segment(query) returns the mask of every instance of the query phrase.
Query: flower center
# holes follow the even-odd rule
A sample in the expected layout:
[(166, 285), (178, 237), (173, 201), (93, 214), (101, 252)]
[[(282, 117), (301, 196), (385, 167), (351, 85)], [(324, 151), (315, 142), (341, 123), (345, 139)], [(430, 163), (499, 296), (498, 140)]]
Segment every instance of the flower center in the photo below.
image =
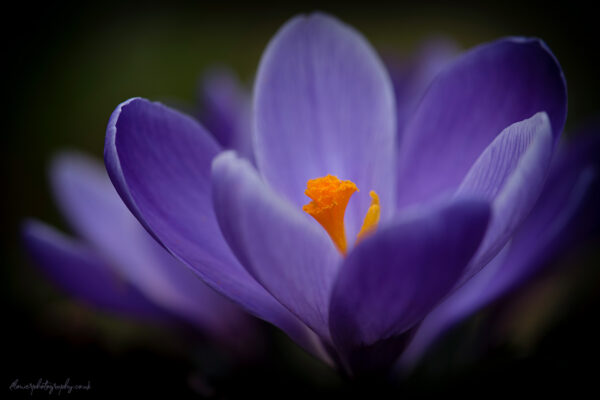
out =
[[(347, 245), (344, 222), (344, 217), (346, 208), (351, 196), (358, 191), (357, 187), (352, 181), (348, 180), (342, 181), (337, 176), (327, 175), (327, 176), (309, 180), (305, 194), (313, 200), (310, 203), (303, 206), (303, 210), (313, 217), (316, 221), (320, 223), (330, 236), (333, 242), (342, 254), (346, 254), (347, 249)], [(372, 201), (370, 206), (367, 212), (361, 229), (357, 236), (357, 242), (361, 240), (375, 229), (379, 221), (380, 213), (380, 207), (378, 195), (372, 190), (370, 194)]]

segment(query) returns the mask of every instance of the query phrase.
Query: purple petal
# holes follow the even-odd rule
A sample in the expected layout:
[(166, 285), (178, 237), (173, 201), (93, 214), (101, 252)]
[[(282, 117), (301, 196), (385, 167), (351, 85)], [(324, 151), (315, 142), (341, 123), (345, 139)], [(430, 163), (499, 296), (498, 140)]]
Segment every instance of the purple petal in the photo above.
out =
[(214, 68), (204, 75), (200, 92), (200, 102), (203, 106), (200, 119), (221, 145), (225, 148), (236, 150), (242, 156), (252, 161), (254, 160), (251, 133), (251, 117), (249, 93), (245, 92), (236, 76), (231, 70), (224, 68)]
[(109, 260), (125, 279), (144, 293), (146, 297), (170, 311), (223, 341), (238, 342), (241, 328), (247, 340), (253, 335), (253, 328), (248, 317), (228, 300), (203, 283), (195, 274), (169, 254), (142, 228), (123, 203), (117, 194), (101, 164), (80, 154), (63, 154), (54, 160), (51, 171), (52, 183), (59, 205), (75, 229)]
[(383, 219), (391, 214), (394, 194), (392, 177), (395, 140), (395, 113), (392, 86), (387, 73), (377, 55), (362, 35), (349, 26), (327, 15), (317, 13), (306, 16), (299, 16), (287, 22), (270, 42), (261, 60), (254, 91), (255, 123), (255, 153), (258, 167), (267, 182), (299, 209), (307, 200), (304, 193), (308, 180), (330, 174), (355, 182), (361, 191), (350, 203), (346, 215), (346, 224), (352, 238), (357, 232), (370, 203), (369, 190), (375, 190), (381, 198)]
[(402, 206), (419, 202), (457, 187), (479, 155), (503, 129), (512, 124), (530, 117), (541, 110), (548, 113), (555, 141), (562, 130), (566, 116), (566, 87), (561, 68), (553, 55), (544, 43), (538, 39), (508, 38), (478, 47), (466, 53), (441, 72), (432, 83), (408, 125), (401, 140), (399, 157), (398, 204)]
[(238, 158), (230, 151), (217, 156), (213, 164), (213, 197), (218, 220), (224, 235), (231, 247), (248, 271), (276, 298), (323, 338), (329, 339), (328, 316), (330, 291), (342, 257), (324, 230), (309, 220), (307, 216), (282, 199), (261, 181), (253, 167), (247, 161)]
[(552, 166), (551, 172), (540, 198), (531, 213), (513, 237), (506, 260), (498, 274), (490, 284), (486, 294), (491, 299), (497, 298), (534, 276), (548, 260), (580, 242), (588, 232), (595, 228), (600, 216), (600, 211), (597, 207), (598, 194), (600, 193), (600, 156), (600, 134), (589, 137), (585, 137), (561, 150)]
[(54, 229), (40, 222), (34, 221), (28, 221), (23, 225), (22, 232), (23, 238), (27, 251), (36, 263), (50, 279), (71, 295), (91, 306), (110, 312), (128, 316), (156, 319), (164, 319), (167, 314), (161, 309), (151, 302), (133, 286), (127, 283), (93, 250), (65, 236)]
[(105, 148), (105, 162), (109, 175), (119, 194), (131, 211), (146, 228), (163, 246), (194, 271), (211, 287), (240, 305), (253, 314), (278, 326), (301, 344), (307, 346), (306, 330), (293, 315), (282, 306), (240, 265), (221, 235), (213, 209), (210, 186), (210, 166), (213, 158), (219, 150), (219, 146), (196, 121), (160, 104), (136, 98), (122, 103), (113, 113), (108, 124)]
[(399, 360), (399, 367), (403, 369), (409, 369), (415, 365), (432, 343), (452, 326), (473, 313), (482, 306), (479, 299), (483, 297), (487, 297), (485, 292), (491, 280), (495, 277), (507, 258), (508, 244), (499, 254), (478, 273), (470, 279), (456, 291), (449, 296), (432, 311), (427, 316), (419, 326), (415, 333), (413, 338)]
[(532, 208), (541, 193), (550, 163), (553, 151), (552, 135), (549, 118), (543, 111), (526, 120), (514, 124), (505, 129), (488, 147), (481, 155), (467, 174), (457, 192), (458, 195), (480, 196), (492, 203), (492, 217), (484, 239), (477, 253), (466, 270), (461, 283), (465, 281), (477, 272), (499, 252)]
[(477, 248), (484, 234), (489, 219), (489, 206), (485, 201), (457, 199), (433, 208), (428, 207), (419, 212), (406, 212), (403, 218), (381, 229), (374, 235), (366, 239), (349, 254), (341, 268), (331, 299), (330, 327), (333, 340), (346, 362), (352, 364), (351, 353), (354, 349), (372, 345), (380, 341), (398, 337), (419, 322), (453, 286)]
[(503, 251), (479, 273), (437, 307), (423, 322), (401, 360), (404, 367), (409, 367), (415, 364), (435, 340), (453, 326), (482, 308), (507, 294), (539, 273), (549, 260), (578, 243), (597, 223), (600, 218), (600, 213), (597, 209), (597, 201), (600, 188), (598, 173), (600, 166), (598, 155), (600, 148), (600, 134), (580, 140), (557, 155), (542, 193), (535, 207)]

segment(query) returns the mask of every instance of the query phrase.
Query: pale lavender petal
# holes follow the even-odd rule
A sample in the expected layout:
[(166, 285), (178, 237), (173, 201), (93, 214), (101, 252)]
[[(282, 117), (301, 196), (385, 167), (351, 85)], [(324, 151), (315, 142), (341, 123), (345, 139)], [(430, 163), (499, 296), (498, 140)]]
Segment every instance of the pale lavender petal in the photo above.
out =
[(345, 260), (334, 288), (331, 301), (330, 326), (332, 337), (347, 367), (354, 370), (353, 353), (362, 348), (375, 345), (380, 341), (389, 340), (405, 333), (422, 319), (452, 288), (480, 243), (488, 223), (489, 207), (486, 201), (462, 199), (454, 199), (440, 204), (411, 211), (390, 225), (383, 227), (372, 236), (367, 238), (352, 251)]
[(349, 204), (346, 216), (346, 224), (350, 236), (354, 238), (370, 203), (369, 190), (375, 190), (381, 198), (383, 219), (392, 214), (395, 140), (395, 112), (392, 86), (388, 75), (379, 58), (363, 36), (351, 27), (330, 16), (317, 13), (297, 17), (286, 23), (269, 43), (260, 63), (254, 93), (255, 141), (254, 145), (257, 164), (266, 182), (298, 208), (307, 203), (304, 193), (308, 180), (330, 174), (355, 182), (360, 190)]
[(434, 341), (459, 322), (523, 284), (541, 272), (543, 267), (548, 265), (548, 261), (577, 244), (595, 227), (600, 219), (600, 212), (597, 207), (600, 190), (600, 180), (597, 175), (600, 170), (600, 134), (582, 139), (562, 149), (554, 161), (543, 191), (535, 207), (503, 251), (474, 277), (442, 303), (423, 321), (401, 360), (401, 367), (409, 368), (417, 362)]
[(253, 314), (278, 326), (300, 343), (308, 347), (305, 327), (264, 289), (239, 263), (225, 242), (218, 226), (212, 204), (210, 184), (210, 164), (220, 148), (207, 132), (193, 119), (157, 103), (135, 98), (122, 103), (113, 113), (108, 124), (105, 148), (105, 163), (110, 177), (122, 199), (136, 217), (163, 246), (194, 271), (211, 287), (240, 305)]
[(513, 123), (524, 120), (541, 111), (545, 111), (549, 116), (554, 140), (560, 135), (566, 116), (566, 88), (563, 73), (557, 61), (546, 45), (538, 39), (518, 38), (508, 38), (477, 47), (458, 58), (435, 78), (410, 121), (401, 139), (399, 158), (398, 203), (400, 207), (426, 200), (443, 192), (454, 190), (460, 183), (476, 159), (501, 131)]
[(213, 198), (218, 220), (224, 235), (231, 247), (248, 271), (276, 298), (324, 339), (329, 340), (328, 317), (330, 291), (342, 257), (324, 230), (310, 221), (309, 217), (280, 197), (258, 177), (257, 173), (247, 161), (239, 158), (232, 152), (226, 152), (217, 157), (213, 164)]
[(129, 284), (92, 249), (79, 242), (67, 237), (54, 229), (38, 221), (28, 221), (23, 224), (22, 233), (25, 246), (29, 254), (35, 262), (50, 279), (69, 294), (91, 306), (113, 313), (147, 319), (163, 319), (167, 318), (167, 313), (150, 301), (133, 286)]
[(251, 131), (251, 116), (250, 95), (244, 89), (235, 74), (227, 68), (221, 67), (214, 67), (203, 76), (200, 91), (200, 103), (202, 107), (200, 114), (200, 119), (207, 129), (212, 133), (223, 148), (232, 149), (242, 156), (252, 161), (254, 160)]
[(235, 343), (252, 338), (254, 333), (249, 317), (227, 299), (210, 288), (191, 271), (164, 250), (140, 225), (120, 199), (101, 164), (81, 154), (73, 153), (65, 153), (55, 159), (51, 169), (51, 179), (54, 191), (60, 207), (75, 229), (118, 270), (123, 277), (144, 293), (146, 297), (220, 340)]
[(476, 273), (501, 250), (514, 232), (526, 217), (541, 193), (553, 153), (553, 143), (550, 122), (546, 113), (541, 112), (526, 120), (514, 124), (505, 129), (488, 147), (481, 155), (467, 174), (457, 191), (457, 195), (481, 196), (492, 204), (492, 217), (482, 244), (467, 269), (460, 283), (464, 282)]

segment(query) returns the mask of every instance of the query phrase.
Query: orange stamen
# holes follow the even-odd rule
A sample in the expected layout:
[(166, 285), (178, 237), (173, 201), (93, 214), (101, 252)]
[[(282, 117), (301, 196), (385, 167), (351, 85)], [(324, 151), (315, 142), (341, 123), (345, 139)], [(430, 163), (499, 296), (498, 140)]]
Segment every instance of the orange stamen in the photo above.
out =
[[(345, 255), (347, 250), (347, 244), (345, 232), (344, 219), (345, 211), (350, 198), (358, 189), (356, 185), (350, 180), (341, 181), (337, 176), (328, 175), (327, 176), (309, 180), (305, 194), (313, 200), (310, 203), (303, 206), (303, 210), (313, 217), (316, 221), (320, 223), (329, 235), (335, 245), (341, 253)], [(374, 231), (379, 223), (380, 215), (380, 207), (379, 198), (375, 191), (370, 191), (370, 195), (372, 199), (371, 204), (366, 214), (360, 231), (357, 235), (356, 244)]]
[(309, 180), (305, 194), (313, 200), (310, 203), (303, 206), (303, 210), (317, 220), (327, 232), (336, 246), (342, 254), (346, 254), (347, 246), (344, 222), (344, 216), (347, 205), (350, 198), (358, 189), (354, 183), (348, 180), (342, 181), (335, 176), (327, 175), (328, 176)]
[(366, 214), (360, 231), (357, 236), (357, 243), (370, 234), (375, 230), (378, 224), (380, 217), (380, 207), (379, 198), (375, 191), (370, 191), (370, 195), (372, 199), (371, 204)]

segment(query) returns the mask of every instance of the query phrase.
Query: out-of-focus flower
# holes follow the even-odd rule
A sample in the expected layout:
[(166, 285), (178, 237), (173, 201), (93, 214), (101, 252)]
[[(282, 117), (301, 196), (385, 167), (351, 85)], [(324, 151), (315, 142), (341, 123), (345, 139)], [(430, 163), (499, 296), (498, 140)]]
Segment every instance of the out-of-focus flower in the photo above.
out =
[(243, 88), (236, 75), (226, 67), (212, 67), (203, 75), (199, 92), (199, 119), (223, 148), (235, 150), (241, 156), (254, 161), (251, 138), (251, 102), (249, 94)]
[(398, 137), (401, 137), (402, 133), (426, 90), (436, 75), (444, 69), (459, 53), (459, 45), (447, 37), (433, 37), (421, 42), (413, 54), (404, 55), (393, 52), (384, 55), (384, 60), (389, 71), (395, 95), (397, 115), (397, 125)]
[(64, 153), (53, 160), (50, 175), (55, 197), (62, 211), (80, 238), (70, 238), (44, 223), (32, 220), (25, 223), (23, 229), (24, 240), (29, 253), (51, 279), (72, 295), (94, 307), (127, 316), (158, 319), (177, 319), (190, 324), (217, 342), (240, 355), (249, 356), (253, 354), (250, 350), (260, 343), (256, 324), (248, 315), (228, 299), (217, 293), (158, 245), (129, 212), (113, 188), (103, 167), (99, 162), (77, 153)]
[(118, 106), (109, 120), (105, 146), (105, 163), (113, 184), (131, 211), (155, 238), (213, 287), (257, 316), (279, 326), (303, 346), (319, 355), (315, 333), (330, 359), (352, 375), (389, 369), (412, 337), (417, 327), (445, 297), (457, 292), (494, 259), (512, 238), (540, 195), (566, 115), (566, 86), (560, 65), (545, 44), (539, 39), (507, 38), (479, 46), (456, 58), (436, 75), (398, 136), (396, 103), (390, 77), (372, 48), (356, 30), (323, 13), (296, 17), (284, 25), (268, 45), (260, 63), (253, 94), (253, 152), (256, 166), (223, 149), (198, 122), (162, 105), (135, 97)]

